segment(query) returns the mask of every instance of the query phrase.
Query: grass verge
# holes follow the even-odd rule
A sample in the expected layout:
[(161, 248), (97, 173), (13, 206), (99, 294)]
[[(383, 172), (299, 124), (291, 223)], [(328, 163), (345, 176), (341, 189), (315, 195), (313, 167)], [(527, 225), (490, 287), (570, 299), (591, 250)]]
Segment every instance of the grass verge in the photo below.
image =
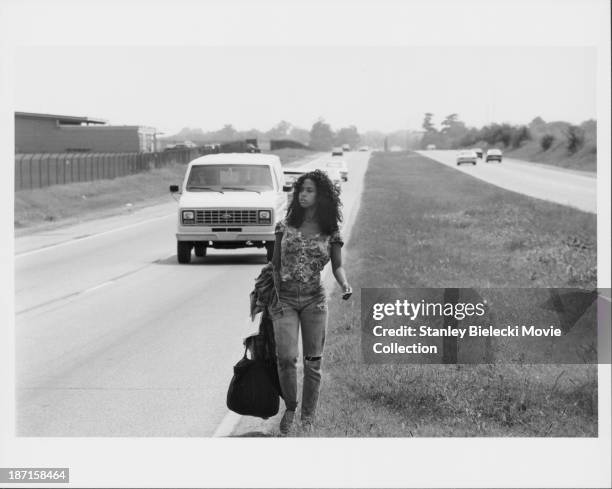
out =
[(359, 214), (350, 239), (346, 268), (356, 292), (348, 305), (330, 300), (330, 320), (318, 424), (315, 430), (308, 433), (298, 432), (297, 436), (337, 437), (530, 436), (597, 436), (597, 365), (367, 365), (362, 363), (360, 348), (360, 287), (596, 287), (596, 216), (501, 189), (413, 153), (376, 153), (370, 161)]
[[(135, 207), (159, 204), (170, 201), (169, 184), (180, 184), (184, 177), (186, 165), (180, 164), (173, 164), (165, 167), (114, 179), (75, 183), (64, 185), (56, 185), (40, 189), (22, 190), (15, 192), (14, 224), (15, 230), (24, 232), (42, 226), (49, 227), (65, 224), (76, 219), (88, 219), (105, 215), (112, 215), (125, 210), (126, 205)], [(315, 157), (316, 153), (300, 149), (282, 149), (269, 153), (278, 155), (284, 165), (290, 164), (298, 160)]]
[(111, 214), (125, 209), (126, 205), (135, 206), (150, 205), (165, 202), (170, 199), (168, 187), (171, 183), (181, 183), (186, 167), (180, 164), (174, 164), (165, 167), (119, 178), (50, 186), (41, 189), (23, 190), (15, 192), (14, 224), (16, 230), (44, 225), (61, 224), (74, 218), (83, 219), (96, 217), (106, 212)]

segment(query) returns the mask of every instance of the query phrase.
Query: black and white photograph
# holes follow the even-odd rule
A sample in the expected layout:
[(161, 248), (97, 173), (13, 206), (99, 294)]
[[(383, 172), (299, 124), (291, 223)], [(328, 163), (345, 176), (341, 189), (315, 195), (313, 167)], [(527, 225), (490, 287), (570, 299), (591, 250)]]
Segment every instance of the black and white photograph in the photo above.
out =
[(369, 1), (89, 2), (5, 1), (0, 7), (2, 130), (5, 203), (2, 215), (3, 323), (1, 334), (0, 486), (129, 487), (609, 487), (611, 458), (610, 259), (610, 3), (603, 1)]

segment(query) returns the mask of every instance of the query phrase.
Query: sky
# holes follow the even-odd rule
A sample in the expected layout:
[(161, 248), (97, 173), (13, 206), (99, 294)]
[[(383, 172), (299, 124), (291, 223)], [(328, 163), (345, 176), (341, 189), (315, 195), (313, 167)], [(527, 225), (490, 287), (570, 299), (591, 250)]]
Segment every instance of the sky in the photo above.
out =
[(424, 112), (434, 112), (434, 122), (439, 123), (447, 114), (456, 113), (467, 125), (480, 127), (491, 122), (527, 123), (535, 117), (579, 123), (596, 116), (596, 49), (588, 47), (477, 46), (473, 47), (345, 46), (250, 46), (218, 47), (196, 46), (27, 46), (15, 51), (14, 100), (16, 110), (102, 118), (113, 124), (146, 125), (168, 134), (174, 134), (184, 127), (216, 130), (228, 123), (241, 130), (252, 129), (268, 130), (282, 119), (307, 129), (321, 116), (335, 128), (356, 125), (360, 131), (377, 130), (420, 129)]

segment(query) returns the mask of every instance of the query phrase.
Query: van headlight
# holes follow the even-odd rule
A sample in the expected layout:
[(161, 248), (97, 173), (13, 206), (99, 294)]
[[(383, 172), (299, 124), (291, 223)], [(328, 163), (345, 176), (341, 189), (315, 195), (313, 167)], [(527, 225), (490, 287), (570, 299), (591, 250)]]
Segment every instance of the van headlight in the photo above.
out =
[(259, 223), (264, 224), (271, 224), (271, 211), (267, 210), (259, 210), (258, 213), (258, 217)]
[(185, 210), (187, 211), (182, 211), (182, 221), (185, 223), (194, 223), (195, 219), (195, 212), (190, 210)]

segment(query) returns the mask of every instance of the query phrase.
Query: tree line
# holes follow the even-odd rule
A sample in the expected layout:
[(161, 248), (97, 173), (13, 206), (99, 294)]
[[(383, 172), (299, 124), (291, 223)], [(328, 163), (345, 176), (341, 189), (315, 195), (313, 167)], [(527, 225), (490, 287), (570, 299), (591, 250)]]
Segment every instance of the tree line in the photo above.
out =
[(439, 149), (455, 149), (478, 146), (489, 147), (495, 147), (508, 150), (517, 149), (530, 142), (536, 142), (542, 151), (547, 151), (553, 147), (563, 146), (568, 154), (573, 154), (580, 150), (587, 145), (596, 152), (596, 121), (588, 120), (579, 125), (575, 125), (564, 122), (555, 122), (547, 123), (540, 117), (536, 117), (527, 125), (514, 125), (507, 123), (493, 123), (486, 125), (481, 128), (469, 127), (459, 119), (458, 113), (453, 113), (445, 117), (440, 124), (440, 130), (436, 127), (433, 121), (434, 114), (429, 112), (424, 115), (422, 126), (424, 132), (419, 146), (424, 149), (433, 144)]
[(256, 138), (260, 140), (288, 140), (295, 141), (314, 150), (323, 151), (329, 150), (334, 146), (339, 146), (347, 144), (354, 148), (360, 144), (361, 137), (356, 126), (352, 125), (335, 130), (321, 117), (312, 126), (310, 130), (298, 127), (285, 120), (281, 121), (267, 131), (262, 131), (255, 129), (244, 131), (236, 130), (232, 124), (227, 124), (219, 130), (205, 132), (201, 129), (184, 128), (178, 133), (163, 139), (177, 141), (189, 140), (198, 144), (219, 143)]
[(540, 117), (536, 117), (527, 125), (514, 125), (507, 123), (492, 123), (479, 128), (466, 126), (457, 113), (449, 114), (441, 121), (438, 128), (434, 122), (434, 114), (429, 112), (424, 115), (422, 126), (423, 131), (401, 130), (388, 133), (377, 131), (359, 132), (356, 126), (352, 125), (334, 130), (331, 125), (322, 118), (318, 119), (310, 129), (301, 128), (283, 119), (265, 132), (255, 129), (240, 131), (230, 124), (226, 124), (220, 130), (205, 132), (201, 129), (184, 128), (178, 134), (159, 139), (175, 142), (189, 140), (197, 144), (218, 143), (249, 139), (285, 141), (294, 142), (317, 151), (329, 151), (332, 147), (347, 144), (354, 148), (360, 145), (367, 145), (374, 148), (397, 147), (408, 149), (427, 148), (431, 143), (440, 149), (455, 149), (471, 147), (497, 147), (505, 150), (518, 149), (528, 144), (536, 146), (542, 151), (556, 150), (561, 147), (570, 155), (582, 150), (592, 153), (596, 153), (596, 121), (588, 120), (579, 125), (575, 125), (564, 122), (546, 122)]

